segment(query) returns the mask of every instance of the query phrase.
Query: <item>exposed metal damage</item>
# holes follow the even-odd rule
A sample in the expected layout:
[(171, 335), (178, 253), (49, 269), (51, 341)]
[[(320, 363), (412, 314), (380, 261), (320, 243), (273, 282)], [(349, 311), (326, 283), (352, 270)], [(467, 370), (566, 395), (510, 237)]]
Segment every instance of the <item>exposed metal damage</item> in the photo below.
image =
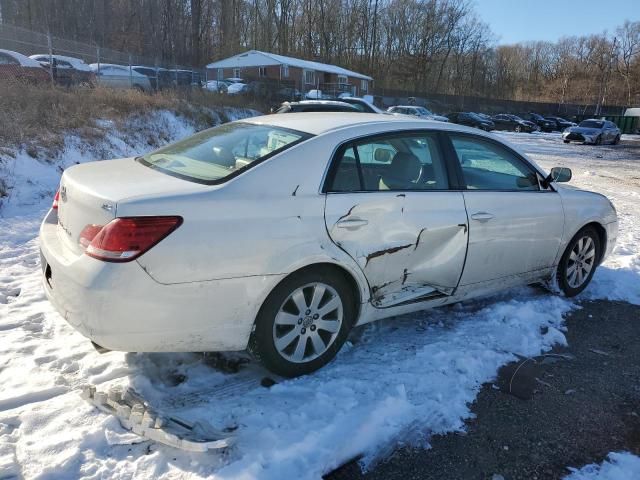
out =
[(377, 251), (367, 255), (366, 259), (365, 268), (369, 263), (370, 261), (376, 258), (389, 254), (393, 254), (401, 250), (411, 247), (414, 244), (408, 244), (400, 246), (397, 247), (393, 247), (382, 250)]

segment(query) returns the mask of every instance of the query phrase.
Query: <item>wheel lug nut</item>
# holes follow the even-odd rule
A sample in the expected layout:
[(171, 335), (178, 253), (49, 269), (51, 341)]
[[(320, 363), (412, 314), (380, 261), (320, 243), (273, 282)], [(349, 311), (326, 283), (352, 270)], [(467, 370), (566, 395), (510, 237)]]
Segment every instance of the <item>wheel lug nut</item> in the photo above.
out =
[(314, 320), (316, 320), (320, 317), (319, 316), (318, 314), (314, 314), (313, 317)]
[(306, 333), (306, 328), (303, 327), (301, 330), (301, 333), (304, 334)]
[(312, 324), (310, 327), (310, 329), (312, 332), (316, 330), (316, 326)]
[(306, 310), (305, 314), (308, 315), (311, 313), (311, 310), (307, 309), (309, 310)]
[(301, 323), (302, 325), (303, 320), (302, 318), (299, 318), (297, 323), (300, 325)]

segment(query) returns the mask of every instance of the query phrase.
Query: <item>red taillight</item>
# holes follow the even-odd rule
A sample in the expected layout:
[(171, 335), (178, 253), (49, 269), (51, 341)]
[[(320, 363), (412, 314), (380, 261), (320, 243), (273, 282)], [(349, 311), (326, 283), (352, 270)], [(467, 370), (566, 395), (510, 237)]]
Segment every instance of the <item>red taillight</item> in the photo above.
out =
[(130, 261), (140, 256), (162, 240), (181, 225), (183, 218), (176, 216), (165, 216), (161, 217), (132, 217), (116, 218), (103, 227), (96, 225), (87, 225), (83, 230), (80, 236), (80, 244), (87, 243), (85, 254), (104, 261), (115, 262), (125, 262)]
[(52, 205), (51, 209), (57, 210), (58, 208), (59, 199), (60, 195), (60, 191), (58, 190), (57, 189)]

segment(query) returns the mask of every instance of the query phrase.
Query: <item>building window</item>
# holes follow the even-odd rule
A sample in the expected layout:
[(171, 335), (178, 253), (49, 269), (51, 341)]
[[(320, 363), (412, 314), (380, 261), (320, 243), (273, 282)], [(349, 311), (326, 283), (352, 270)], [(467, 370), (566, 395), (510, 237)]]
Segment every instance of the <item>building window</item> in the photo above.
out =
[(344, 84), (344, 85), (348, 84), (348, 80), (347, 76), (343, 75), (338, 75), (337, 80), (338, 84)]
[(266, 67), (259, 67), (258, 69), (258, 73), (259, 77), (265, 77), (267, 76)]
[(223, 80), (224, 76), (224, 70), (222, 68), (218, 68), (220, 69), (217, 69), (217, 79), (218, 81)]
[(240, 78), (240, 68), (234, 68), (233, 71), (233, 77), (236, 78)]
[(363, 79), (362, 81), (361, 79), (361, 91), (363, 92), (367, 92), (368, 90), (368, 81)]
[(289, 77), (289, 66), (285, 64), (284, 63), (281, 67), (282, 77), (287, 78)]
[(315, 85), (315, 71), (311, 70), (305, 70), (304, 73), (304, 78), (305, 84), (310, 84)]

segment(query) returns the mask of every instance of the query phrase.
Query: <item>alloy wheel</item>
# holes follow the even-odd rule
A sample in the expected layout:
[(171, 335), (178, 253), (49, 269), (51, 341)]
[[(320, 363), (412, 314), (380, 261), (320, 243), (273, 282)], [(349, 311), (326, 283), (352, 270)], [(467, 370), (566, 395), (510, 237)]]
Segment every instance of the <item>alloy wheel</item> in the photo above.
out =
[(590, 236), (583, 236), (574, 245), (569, 256), (566, 272), (566, 278), (567, 282), (571, 288), (577, 288), (583, 285), (588, 278), (591, 271), (594, 267), (596, 258), (595, 256), (596, 250), (595, 244)]
[(284, 359), (294, 363), (305, 363), (313, 360), (325, 353), (334, 342), (340, 331), (344, 317), (343, 305), (342, 300), (336, 290), (331, 286), (321, 282), (315, 282), (299, 287), (290, 294), (278, 310), (273, 326), (273, 340), (275, 348)]

